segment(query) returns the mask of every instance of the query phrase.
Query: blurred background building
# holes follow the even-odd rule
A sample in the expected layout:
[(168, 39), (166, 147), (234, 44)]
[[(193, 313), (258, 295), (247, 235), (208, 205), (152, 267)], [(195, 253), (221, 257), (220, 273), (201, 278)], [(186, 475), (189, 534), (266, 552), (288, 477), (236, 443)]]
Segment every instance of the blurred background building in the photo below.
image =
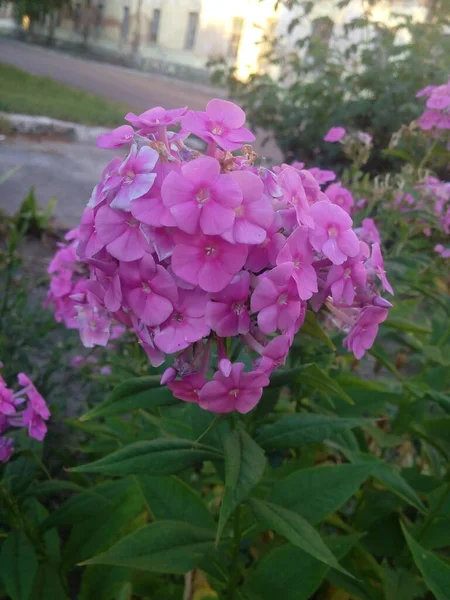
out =
[[(222, 57), (235, 66), (238, 77), (244, 79), (251, 73), (264, 68), (263, 57), (272, 36), (285, 34), (289, 24), (295, 16), (295, 10), (288, 10), (282, 1), (276, 10), (275, 0), (73, 0), (66, 2), (60, 0), (60, 6), (52, 13), (44, 15), (34, 24), (34, 32), (49, 35), (60, 43), (83, 43), (101, 52), (133, 57), (133, 63), (144, 69), (170, 71), (170, 65), (192, 72), (206, 72), (206, 64), (211, 58)], [(317, 35), (323, 41), (331, 38), (333, 27), (339, 27), (350, 19), (363, 13), (365, 3), (361, 0), (351, 0), (346, 10), (335, 15), (335, 3), (331, 0), (316, 1), (308, 20), (297, 24), (295, 35), (285, 35), (284, 44), (288, 52), (300, 33)], [(373, 8), (373, 18), (386, 22), (395, 21), (395, 13), (405, 13), (416, 19), (424, 19), (427, 13), (427, 0), (386, 0)], [(4, 28), (13, 23), (11, 8), (4, 6), (0, 10), (0, 24)], [(30, 22), (22, 20), (22, 26), (28, 27)]]

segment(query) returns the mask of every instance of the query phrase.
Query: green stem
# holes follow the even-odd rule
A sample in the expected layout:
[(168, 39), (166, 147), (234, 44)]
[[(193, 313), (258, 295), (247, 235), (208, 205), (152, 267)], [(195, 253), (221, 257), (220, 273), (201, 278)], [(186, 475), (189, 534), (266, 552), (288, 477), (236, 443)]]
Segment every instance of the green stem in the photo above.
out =
[(430, 159), (434, 150), (438, 144), (438, 140), (435, 140), (431, 145), (418, 167), (418, 171), (419, 171), (424, 168)]
[(235, 600), (239, 574), (238, 563), (240, 548), (241, 533), (240, 528), (240, 505), (236, 509), (234, 516), (233, 529), (233, 538), (232, 559), (231, 563), (229, 584), (227, 596), (228, 600)]

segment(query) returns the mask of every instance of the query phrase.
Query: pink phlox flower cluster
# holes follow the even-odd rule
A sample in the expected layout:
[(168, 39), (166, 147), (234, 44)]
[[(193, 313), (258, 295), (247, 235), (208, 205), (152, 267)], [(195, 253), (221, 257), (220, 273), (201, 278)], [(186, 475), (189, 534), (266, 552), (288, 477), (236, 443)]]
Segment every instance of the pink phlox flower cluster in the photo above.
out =
[[(133, 331), (154, 367), (170, 362), (161, 379), (178, 398), (214, 412), (248, 412), (258, 403), (273, 371), (286, 363), (290, 346), (311, 307), (347, 311), (345, 327), (355, 338), (363, 327), (359, 321), (369, 308), (387, 308), (391, 304), (379, 296), (378, 287), (386, 287), (384, 268), (376, 251), (372, 255), (369, 247), (378, 241), (370, 227), (361, 229), (365, 237), (371, 229), (373, 238), (363, 243), (355, 232), (350, 212), (353, 202), (350, 192), (335, 183), (323, 194), (320, 185), (335, 178), (335, 174), (305, 169), (303, 164), (283, 165), (272, 170), (255, 163), (257, 155), (247, 143), (255, 138), (244, 126), (246, 114), (233, 103), (217, 99), (209, 102), (205, 113), (182, 110), (165, 111), (161, 106), (139, 115), (128, 114), (126, 118), (136, 130), (131, 139), (129, 126), (120, 127), (100, 140), (101, 147), (131, 146), (126, 159), (113, 159), (106, 168), (86, 207), (75, 239), (71, 242), (86, 273), (81, 289), (74, 293), (68, 285), (64, 295), (75, 303), (70, 317), (76, 320), (84, 346), (107, 345), (114, 322)], [(204, 156), (188, 148), (184, 143), (191, 132), (208, 143)], [(182, 135), (168, 131), (166, 127), (181, 126)], [(53, 277), (65, 268), (60, 257)], [(240, 156), (230, 153), (242, 147)]]
[(355, 203), (354, 199), (349, 189), (344, 188), (340, 183), (334, 183), (326, 187), (325, 194), (329, 199), (332, 203), (337, 205), (344, 209), (348, 214), (352, 214)]
[(29, 436), (40, 441), (44, 439), (47, 432), (47, 427), (46, 422), (51, 415), (46, 402), (34, 385), (28, 376), (23, 373), (19, 373), (17, 378), (21, 389), (15, 392), (9, 387), (0, 374), (0, 462), (7, 462), (10, 458), (14, 450), (14, 439), (2, 435), (6, 432), (14, 428), (26, 428)]
[(418, 121), (418, 126), (423, 130), (428, 131), (433, 129), (444, 130), (450, 129), (450, 79), (448, 83), (438, 86), (428, 86), (418, 92), (416, 97), (426, 97), (426, 109)]

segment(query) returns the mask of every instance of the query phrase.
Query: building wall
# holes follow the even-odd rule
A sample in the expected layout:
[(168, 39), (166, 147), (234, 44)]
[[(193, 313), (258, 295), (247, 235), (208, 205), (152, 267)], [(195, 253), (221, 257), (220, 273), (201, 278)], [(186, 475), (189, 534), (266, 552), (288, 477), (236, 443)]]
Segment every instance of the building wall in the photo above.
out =
[[(63, 11), (55, 37), (74, 42), (81, 42), (87, 26), (89, 30), (89, 43), (103, 49), (125, 54), (136, 54), (144, 59), (183, 65), (203, 70), (210, 57), (225, 56), (231, 64), (235, 64), (238, 76), (242, 79), (261, 68), (262, 37), (269, 32), (274, 35), (286, 32), (288, 24), (296, 13), (283, 8), (274, 13), (274, 0), (72, 0), (72, 4)], [(287, 51), (294, 48), (295, 41), (310, 32), (311, 20), (321, 17), (330, 17), (338, 30), (349, 20), (362, 14), (362, 0), (352, 0), (344, 11), (336, 11), (335, 0), (316, 0), (312, 13), (285, 39), (285, 47)], [(373, 9), (373, 18), (387, 22), (394, 22), (393, 12), (405, 12), (418, 19), (424, 18), (426, 10), (420, 4), (419, 0), (387, 0)], [(156, 40), (151, 41), (149, 33), (155, 9), (159, 10), (160, 17)], [(191, 36), (192, 47), (186, 48), (186, 38), (189, 24), (198, 20), (196, 34)], [(357, 42), (357, 33), (348, 35), (347, 43)], [(128, 27), (123, 26), (127, 9), (128, 11)], [(139, 38), (139, 47), (136, 53), (137, 34)], [(100, 7), (102, 16), (99, 22)]]

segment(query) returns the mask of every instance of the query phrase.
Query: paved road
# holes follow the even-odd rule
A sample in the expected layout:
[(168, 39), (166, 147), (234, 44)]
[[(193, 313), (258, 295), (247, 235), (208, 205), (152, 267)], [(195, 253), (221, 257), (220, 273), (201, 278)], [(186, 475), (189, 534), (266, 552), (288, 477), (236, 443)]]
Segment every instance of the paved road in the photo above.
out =
[[(64, 143), (51, 141), (32, 141), (22, 138), (10, 138), (0, 142), (0, 175), (15, 167), (21, 167), (0, 186), (0, 207), (13, 212), (17, 209), (30, 187), (34, 185), (39, 203), (45, 207), (50, 197), (55, 196), (57, 200), (55, 215), (58, 221), (71, 226), (76, 226), (92, 189), (109, 157), (107, 152), (98, 150), (94, 145)], [(202, 110), (210, 98), (220, 95), (220, 90), (156, 75), (143, 73), (106, 64), (83, 60), (34, 46), (0, 38), (0, 61), (9, 63), (35, 74), (49, 76), (57, 80), (115, 100), (123, 101), (141, 111), (157, 105), (174, 108), (186, 105), (195, 110)], [(265, 136), (260, 134), (255, 145), (256, 151), (276, 162), (280, 162), (280, 153), (273, 143), (262, 148), (257, 141)]]
[(208, 100), (215, 96), (225, 94), (220, 90), (152, 74), (142, 73), (113, 65), (80, 59), (36, 46), (0, 38), (0, 61), (14, 65), (34, 74), (49, 76), (58, 81), (75, 86), (110, 99), (127, 103), (136, 109), (142, 111), (160, 104), (166, 108), (175, 108), (187, 105), (193, 110), (203, 110)]

